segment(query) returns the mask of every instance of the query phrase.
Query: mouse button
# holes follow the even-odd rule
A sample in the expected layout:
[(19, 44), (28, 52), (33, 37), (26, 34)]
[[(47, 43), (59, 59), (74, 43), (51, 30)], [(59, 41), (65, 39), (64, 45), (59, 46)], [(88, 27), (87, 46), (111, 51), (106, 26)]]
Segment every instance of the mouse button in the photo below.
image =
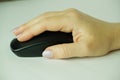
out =
[(42, 54), (43, 50), (47, 47), (45, 43), (41, 44), (38, 44), (27, 47), (25, 47), (22, 49), (15, 51), (13, 51), (17, 56), (22, 57), (38, 57), (42, 56)]
[(12, 50), (16, 50), (22, 47), (20, 44), (20, 43), (17, 39), (13, 39), (10, 45), (10, 46)]

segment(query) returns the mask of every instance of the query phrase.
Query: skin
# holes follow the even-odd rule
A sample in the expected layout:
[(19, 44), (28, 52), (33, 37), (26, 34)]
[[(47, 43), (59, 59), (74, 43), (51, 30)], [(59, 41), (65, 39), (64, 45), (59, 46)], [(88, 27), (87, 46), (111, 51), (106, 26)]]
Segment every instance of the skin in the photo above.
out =
[(26, 41), (40, 34), (45, 31), (60, 31), (65, 32), (67, 33), (72, 32), (73, 38), (74, 43), (60, 44), (48, 47), (45, 51), (50, 51), (52, 54), (53, 55), (47, 58), (62, 58), (81, 57), (87, 57), (98, 56), (102, 56), (110, 52), (110, 51), (120, 49), (120, 36), (119, 38), (120, 32), (120, 23), (111, 23), (100, 20), (97, 19), (79, 11), (75, 9), (71, 8), (72, 9), (67, 9), (62, 11), (50, 12), (45, 13), (33, 19), (28, 22), (17, 28), (13, 31), (19, 41), (24, 42), (22, 41)]

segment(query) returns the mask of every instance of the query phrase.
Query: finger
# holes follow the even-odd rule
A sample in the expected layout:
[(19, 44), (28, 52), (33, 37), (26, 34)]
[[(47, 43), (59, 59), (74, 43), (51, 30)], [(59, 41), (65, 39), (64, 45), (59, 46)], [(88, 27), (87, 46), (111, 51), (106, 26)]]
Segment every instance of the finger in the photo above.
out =
[(70, 43), (68, 44), (62, 44), (56, 45), (49, 47), (42, 53), (43, 57), (50, 58), (57, 58), (57, 59), (61, 58), (65, 58), (78, 57), (83, 57), (87, 56), (87, 52), (84, 47), (85, 46), (82, 46), (78, 43)]
[(18, 35), (22, 33), (23, 32), (25, 32), (23, 31), (29, 28), (29, 27), (37, 23), (39, 20), (40, 19), (36, 18), (24, 24), (19, 27), (14, 29), (13, 33), (16, 35)]
[(46, 18), (43, 20), (39, 22), (35, 25), (34, 26), (29, 28), (22, 33), (23, 34), (17, 37), (19, 41), (25, 41), (30, 39), (35, 36), (40, 34), (41, 33), (45, 31), (57, 31), (68, 32), (72, 32), (73, 27), (65, 25), (63, 21), (61, 21), (63, 20), (57, 17), (52, 17), (48, 18), (46, 20)]
[(18, 27), (14, 29), (13, 32), (16, 36), (23, 32), (27, 27)]
[(17, 34), (17, 39), (21, 42), (26, 41), (30, 39), (35, 36), (37, 36), (37, 34), (41, 32), (41, 33), (45, 31), (47, 29), (43, 29), (46, 28), (42, 26), (40, 27), (38, 23), (36, 26), (39, 26), (40, 29), (37, 29), (37, 32), (36, 29), (38, 27), (31, 27), (26, 30), (22, 33), (18, 35)]
[(47, 12), (39, 16), (38, 16), (35, 18), (22, 25), (21, 26), (14, 29), (13, 32), (15, 35), (18, 35), (28, 28), (35, 25), (37, 23), (41, 20), (47, 17), (54, 16), (62, 13), (59, 11), (55, 11), (57, 12)]

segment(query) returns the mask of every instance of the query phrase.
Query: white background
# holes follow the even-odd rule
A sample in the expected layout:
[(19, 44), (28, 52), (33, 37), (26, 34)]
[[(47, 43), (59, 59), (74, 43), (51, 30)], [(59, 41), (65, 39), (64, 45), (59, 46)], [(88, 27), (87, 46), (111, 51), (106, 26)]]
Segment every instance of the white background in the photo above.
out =
[(36, 58), (21, 58), (16, 56), (10, 51), (10, 47), (9, 46), (10, 42), (14, 37), (11, 30), (16, 27), (17, 27), (31, 19), (47, 11), (62, 10), (66, 9), (67, 8), (76, 8), (90, 15), (103, 20), (111, 22), (120, 22), (120, 0), (30, 0), (22, 1), (18, 1), (4, 2), (0, 2), (0, 80), (120, 80), (120, 51), (117, 51), (103, 57), (91, 58), (77, 58), (58, 60), (51, 60), (40, 57)]

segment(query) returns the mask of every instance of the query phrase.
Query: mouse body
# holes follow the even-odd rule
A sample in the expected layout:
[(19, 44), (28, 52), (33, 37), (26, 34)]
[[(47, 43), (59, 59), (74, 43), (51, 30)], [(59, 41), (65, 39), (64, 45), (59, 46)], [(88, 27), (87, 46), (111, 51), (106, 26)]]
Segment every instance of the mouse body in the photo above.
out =
[(56, 32), (55, 32), (48, 31), (44, 32), (41, 34), (37, 36), (36, 36), (29, 40), (24, 42), (19, 42), (16, 38), (11, 41), (10, 45), (11, 49), (17, 56), (22, 57), (40, 57), (42, 56), (42, 52), (48, 47), (53, 45), (65, 43), (72, 43), (73, 41), (72, 37), (72, 33), (70, 33), (58, 32), (60, 31)]

